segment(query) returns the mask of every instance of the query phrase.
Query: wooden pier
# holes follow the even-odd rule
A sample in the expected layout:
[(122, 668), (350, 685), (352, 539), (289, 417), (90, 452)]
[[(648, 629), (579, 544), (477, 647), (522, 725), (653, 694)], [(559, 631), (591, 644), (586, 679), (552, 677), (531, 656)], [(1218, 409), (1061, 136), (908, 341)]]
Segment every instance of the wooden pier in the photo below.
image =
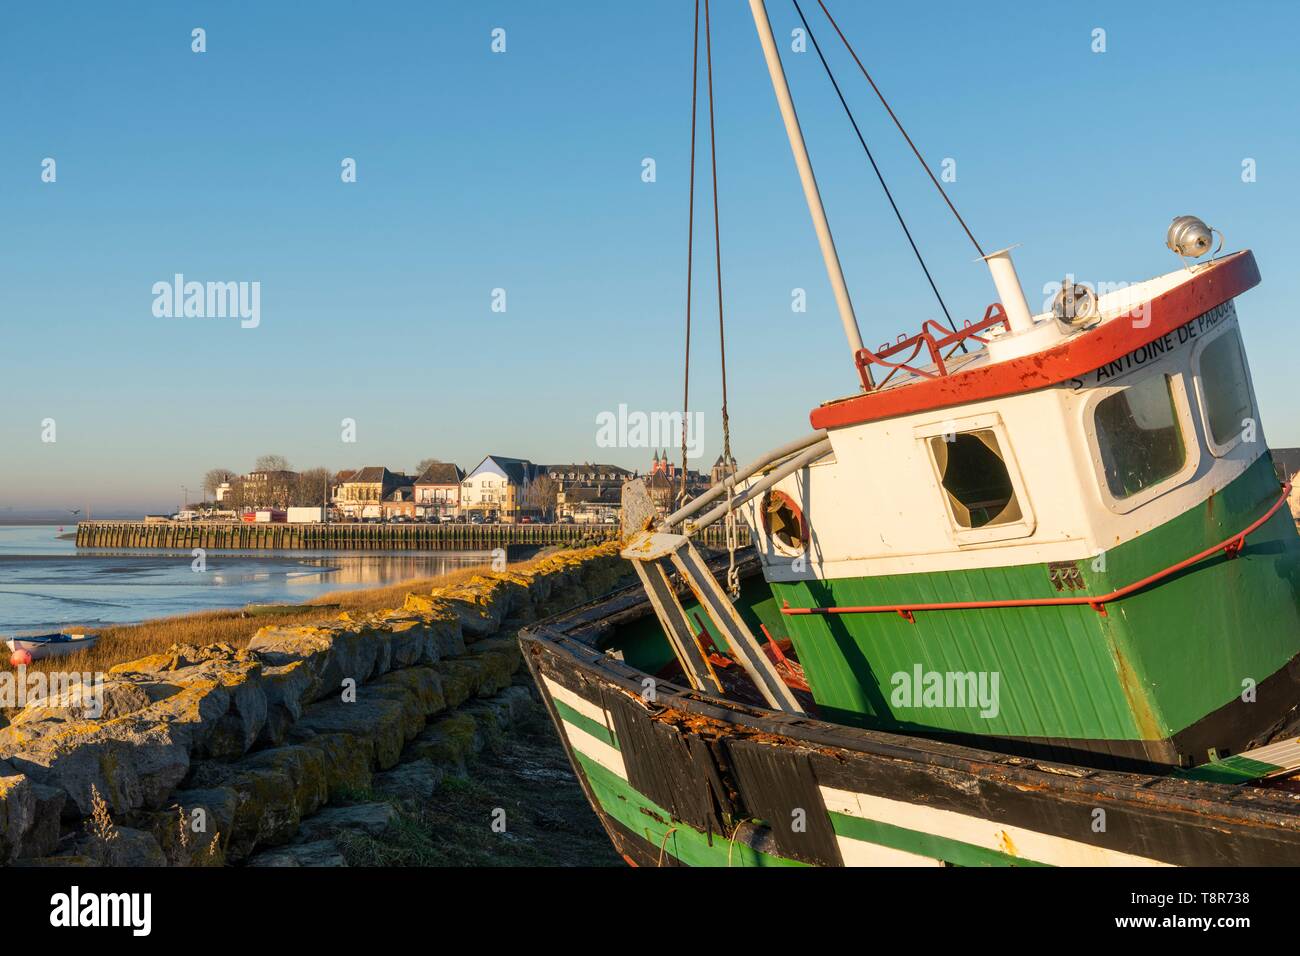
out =
[[(181, 550), (279, 550), (382, 551), (485, 550), (514, 546), (588, 545), (617, 537), (618, 526), (585, 524), (430, 524), (414, 523), (392, 524), (366, 523), (294, 524), (280, 523), (98, 521), (77, 523), (76, 544), (78, 548)], [(721, 523), (698, 534), (696, 539), (710, 548), (726, 546)], [(741, 544), (748, 543), (748, 535), (742, 533)]]

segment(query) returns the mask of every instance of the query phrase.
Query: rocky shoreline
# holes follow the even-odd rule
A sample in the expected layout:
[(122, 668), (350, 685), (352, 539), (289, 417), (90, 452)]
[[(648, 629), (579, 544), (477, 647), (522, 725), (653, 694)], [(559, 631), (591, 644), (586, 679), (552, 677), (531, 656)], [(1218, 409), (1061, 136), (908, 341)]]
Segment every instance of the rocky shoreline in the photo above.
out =
[[(534, 705), (528, 688), (513, 683), (522, 663), (514, 632), (522, 624), (606, 592), (627, 573), (614, 544), (546, 557), (524, 570), (479, 575), (465, 583), (407, 596), (403, 607), (311, 626), (264, 627), (242, 651), (226, 645), (187, 646), (113, 667), (102, 688), (103, 713), (90, 720), (77, 694), (30, 702), (0, 733), (0, 862), (28, 865), (337, 865), (340, 855), (331, 835), (348, 830), (370, 833), (385, 826), (401, 802), (426, 799), (470, 757)], [(359, 795), (384, 795), (385, 801), (358, 800)]]

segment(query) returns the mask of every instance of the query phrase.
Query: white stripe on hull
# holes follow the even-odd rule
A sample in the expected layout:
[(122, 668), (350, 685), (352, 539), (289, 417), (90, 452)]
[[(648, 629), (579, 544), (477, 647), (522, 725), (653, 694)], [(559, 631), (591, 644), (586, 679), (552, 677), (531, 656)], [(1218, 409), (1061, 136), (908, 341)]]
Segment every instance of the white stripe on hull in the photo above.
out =
[(553, 698), (565, 704), (584, 716), (612, 731), (613, 726), (611, 716), (607, 711), (600, 706), (589, 701), (550, 678), (543, 675), (543, 682)]
[[(620, 752), (609, 744), (595, 737), (582, 728), (562, 719), (561, 724), (572, 748), (624, 780), (628, 779), (624, 762)], [(607, 711), (542, 674), (543, 683), (553, 699), (565, 704), (570, 708), (613, 732), (613, 719)]]
[(849, 867), (943, 867), (943, 861), (837, 834), (837, 841), (844, 864)]
[(625, 781), (628, 779), (623, 759), (619, 751), (580, 728), (562, 720), (564, 731), (573, 749), (599, 764)]
[[(1060, 866), (1169, 866), (1160, 861), (934, 807), (825, 787), (820, 787), (824, 802), (829, 811), (933, 835), (1030, 861)], [(1092, 819), (1085, 808), (1080, 808), (1080, 825), (1086, 827)]]

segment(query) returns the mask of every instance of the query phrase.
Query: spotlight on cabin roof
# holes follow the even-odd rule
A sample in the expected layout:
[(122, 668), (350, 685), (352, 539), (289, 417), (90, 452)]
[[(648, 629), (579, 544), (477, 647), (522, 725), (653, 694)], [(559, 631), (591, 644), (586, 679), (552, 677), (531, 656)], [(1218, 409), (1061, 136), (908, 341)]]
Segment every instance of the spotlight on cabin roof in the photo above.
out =
[(1087, 328), (1098, 323), (1101, 317), (1097, 305), (1097, 298), (1092, 289), (1085, 285), (1073, 283), (1068, 277), (1061, 283), (1061, 288), (1052, 304), (1052, 311), (1057, 321), (1063, 325), (1067, 331), (1080, 328)]
[(1211, 248), (1214, 230), (1198, 217), (1187, 215), (1175, 217), (1168, 230), (1166, 244), (1173, 251), (1180, 256), (1188, 258), (1197, 258), (1205, 254)]

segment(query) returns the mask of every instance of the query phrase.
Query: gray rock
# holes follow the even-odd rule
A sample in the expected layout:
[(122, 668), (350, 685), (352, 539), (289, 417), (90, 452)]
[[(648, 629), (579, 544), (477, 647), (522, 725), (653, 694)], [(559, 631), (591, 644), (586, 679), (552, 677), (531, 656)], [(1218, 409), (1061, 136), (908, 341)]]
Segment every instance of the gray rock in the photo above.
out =
[(446, 775), (445, 768), (429, 759), (422, 758), (409, 762), (400, 764), (391, 770), (375, 775), (373, 783), (373, 791), (401, 799), (421, 799), (429, 797), (442, 783)]
[(154, 835), (145, 831), (123, 826), (112, 826), (110, 838), (105, 839), (90, 833), (82, 833), (76, 839), (65, 855), (75, 858), (81, 857), (93, 860), (101, 865), (119, 867), (166, 867), (167, 861), (164, 853)]
[(35, 816), (36, 798), (33, 782), (26, 776), (11, 772), (7, 765), (0, 765), (4, 774), (0, 778), (0, 863), (7, 863), (17, 856), (23, 843), (24, 836), (32, 825)]
[(299, 829), (298, 840), (306, 843), (325, 839), (340, 830), (358, 830), (375, 836), (387, 829), (396, 815), (394, 808), (389, 803), (374, 802), (345, 806), (327, 808), (302, 822)]
[(314, 842), (294, 845), (261, 852), (249, 859), (246, 865), (261, 867), (343, 867), (348, 864), (336, 844), (330, 840), (321, 840)]
[(31, 824), (23, 835), (18, 852), (18, 857), (46, 857), (57, 849), (61, 833), (61, 816), (67, 796), (62, 789), (33, 783), (33, 816)]
[(349, 703), (339, 700), (324, 701), (307, 707), (302, 718), (291, 730), (290, 740), (302, 740), (313, 734), (348, 733), (370, 742), (372, 749), (372, 764), (386, 770), (397, 763), (406, 738), (407, 707), (402, 702), (373, 696), (361, 695), (357, 701)]

